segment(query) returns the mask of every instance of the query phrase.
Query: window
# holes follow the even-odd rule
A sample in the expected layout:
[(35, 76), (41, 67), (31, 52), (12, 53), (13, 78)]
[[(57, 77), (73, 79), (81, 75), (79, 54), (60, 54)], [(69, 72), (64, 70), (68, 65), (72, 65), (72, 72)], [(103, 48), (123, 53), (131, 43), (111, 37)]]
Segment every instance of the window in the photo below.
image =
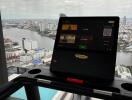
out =
[(132, 16), (131, 12), (132, 8), (132, 1), (130, 0), (108, 0), (110, 1), (102, 0), (0, 0), (0, 6), (2, 18), (4, 38), (4, 42), (6, 53), (6, 59), (9, 75), (15, 74), (19, 75), (26, 71), (26, 70), (36, 66), (45, 67), (49, 67), (50, 62), (51, 60), (56, 32), (59, 16), (120, 16), (120, 25), (118, 39), (118, 45), (116, 65), (116, 70), (117, 76), (121, 76), (121, 78), (125, 78), (132, 79), (132, 24)]

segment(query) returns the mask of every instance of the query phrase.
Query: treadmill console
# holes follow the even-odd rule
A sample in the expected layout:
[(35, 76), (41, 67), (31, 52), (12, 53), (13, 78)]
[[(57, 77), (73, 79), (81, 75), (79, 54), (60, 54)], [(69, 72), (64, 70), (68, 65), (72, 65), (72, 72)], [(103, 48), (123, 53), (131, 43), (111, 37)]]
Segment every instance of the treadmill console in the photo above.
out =
[(104, 79), (113, 80), (114, 76), (115, 69), (116, 53), (117, 43), (118, 33), (119, 21), (119, 17), (61, 17), (59, 21), (59, 23), (55, 43), (52, 61), (51, 62), (51, 71), (55, 73), (59, 73), (65, 75), (89, 79)]

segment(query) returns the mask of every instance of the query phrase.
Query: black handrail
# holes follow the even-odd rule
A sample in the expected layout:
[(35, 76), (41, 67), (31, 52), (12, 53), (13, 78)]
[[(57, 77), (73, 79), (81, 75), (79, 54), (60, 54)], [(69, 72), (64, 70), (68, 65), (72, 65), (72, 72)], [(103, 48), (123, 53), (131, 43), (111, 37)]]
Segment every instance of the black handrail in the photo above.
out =
[[(49, 70), (44, 69), (40, 69), (43, 74), (41, 72), (41, 76), (42, 76), (44, 76), (39, 78), (38, 79), (37, 74), (30, 74), (28, 73), (35, 69), (31, 69), (33, 70), (28, 71), (24, 74), (15, 79), (0, 87), (0, 100), (3, 100), (8, 97), (13, 93), (19, 89), (23, 86), (25, 87), (25, 89), (27, 97), (28, 100), (40, 100), (40, 96), (38, 88), (38, 86), (46, 87), (48, 88), (55, 89), (63, 91), (65, 91), (78, 94), (80, 95), (84, 95), (99, 98), (113, 100), (132, 100), (132, 91), (128, 91), (122, 88), (121, 89), (121, 84), (124, 83), (129, 83), (131, 84), (132, 82), (130, 81), (123, 80), (119, 79), (118, 78), (114, 80), (112, 84), (104, 86), (103, 85), (99, 85), (93, 84), (95, 85), (87, 84), (84, 85), (76, 84), (64, 81), (60, 77), (56, 76), (49, 72)], [(60, 78), (60, 82), (59, 80)], [(117, 91), (116, 89), (117, 87)], [(118, 90), (119, 88), (119, 92)], [(100, 86), (102, 87), (99, 87)]]

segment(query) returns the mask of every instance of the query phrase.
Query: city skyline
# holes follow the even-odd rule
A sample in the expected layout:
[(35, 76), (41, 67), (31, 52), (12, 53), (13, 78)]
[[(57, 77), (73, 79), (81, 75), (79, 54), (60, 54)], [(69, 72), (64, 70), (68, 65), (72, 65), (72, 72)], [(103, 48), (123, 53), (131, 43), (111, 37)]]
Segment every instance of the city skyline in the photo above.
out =
[[(130, 0), (112, 0), (108, 1), (104, 0), (83, 0), (83, 3), (82, 0), (67, 0), (59, 1), (59, 2), (56, 0), (35, 0), (12, 0), (12, 2), (9, 1), (11, 0), (0, 0), (0, 8), (2, 15), (2, 19), (40, 19), (46, 18), (53, 19), (58, 19), (60, 14), (60, 13), (64, 13), (69, 16), (106, 16), (104, 15), (111, 16), (119, 16), (122, 18), (123, 16), (132, 17), (132, 16), (130, 13), (132, 9), (132, 1)], [(113, 5), (114, 3), (114, 7)]]

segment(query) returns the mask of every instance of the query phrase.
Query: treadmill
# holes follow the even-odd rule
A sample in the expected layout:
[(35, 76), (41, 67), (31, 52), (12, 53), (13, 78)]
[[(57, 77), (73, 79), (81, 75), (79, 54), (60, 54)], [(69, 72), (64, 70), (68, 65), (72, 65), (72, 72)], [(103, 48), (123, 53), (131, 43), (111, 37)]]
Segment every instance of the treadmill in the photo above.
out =
[(116, 53), (117, 42), (118, 30), (119, 21), (119, 17), (60, 17), (59, 23), (53, 54), (50, 70), (49, 68), (36, 67), (26, 72), (20, 76), (5, 84), (0, 87), (0, 100), (4, 100), (19, 89), (24, 86), (27, 97), (28, 100), (40, 100), (40, 94), (39, 96), (38, 86), (69, 92), (92, 97), (99, 98), (107, 100), (132, 100), (132, 80), (126, 80), (114, 77)]

